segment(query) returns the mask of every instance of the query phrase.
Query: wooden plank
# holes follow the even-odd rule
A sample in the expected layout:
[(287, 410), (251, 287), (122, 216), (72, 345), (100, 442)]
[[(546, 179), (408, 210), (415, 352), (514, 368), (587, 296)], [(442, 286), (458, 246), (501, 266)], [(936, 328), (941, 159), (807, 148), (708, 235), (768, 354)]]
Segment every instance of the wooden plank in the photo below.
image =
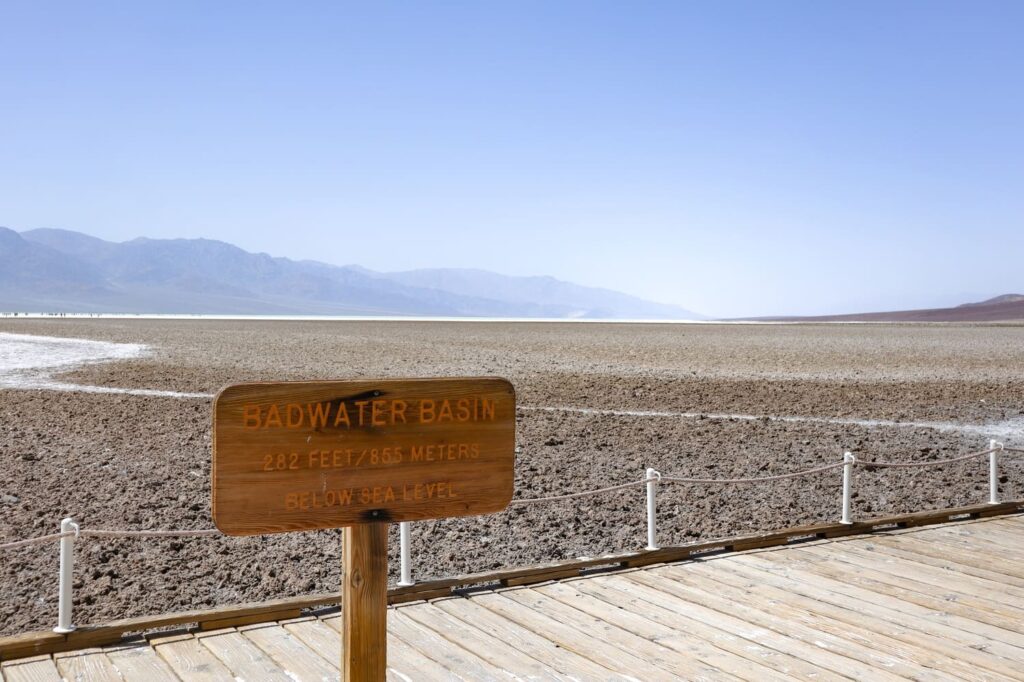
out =
[[(65, 637), (48, 631), (29, 633), (0, 639), (0, 660), (8, 660), (45, 653), (118, 642), (123, 633), (147, 631), (152, 629), (258, 613), (267, 614), (293, 608), (308, 608), (339, 604), (341, 598), (337, 592), (269, 601), (117, 620), (98, 626), (81, 627), (71, 634), (70, 643)], [(421, 592), (432, 598), (447, 594), (446, 588), (495, 583), (505, 578), (551, 572), (560, 568), (576, 568), (615, 567), (635, 558), (650, 557), (642, 563), (661, 563), (685, 558), (692, 551), (739, 542), (743, 538), (736, 538), (731, 541), (723, 540), (703, 542), (681, 548), (613, 554), (582, 560), (571, 560), (521, 568), (496, 570), (462, 575), (389, 590), (389, 599)], [(918, 528), (927, 523), (938, 523), (956, 513), (981, 513), (1018, 514), (1010, 519), (1021, 519), (1018, 511), (1024, 507), (1024, 501), (1020, 500), (993, 506), (983, 504), (949, 510), (881, 518), (909, 528), (883, 531), (885, 537), (914, 537), (933, 528)], [(816, 526), (798, 527), (766, 535), (775, 536), (782, 534), (793, 537), (805, 537), (810, 530), (822, 531), (839, 525), (820, 524)], [(956, 543), (984, 556), (985, 550), (970, 544), (972, 538), (948, 535), (943, 538), (943, 543)], [(992, 519), (956, 521), (943, 527), (968, 527), (993, 522)], [(1005, 556), (996, 557), (996, 562), (1006, 566)], [(862, 525), (860, 532), (866, 532), (871, 526)]]
[[(461, 678), (431, 659), (424, 656), (390, 633), (388, 637), (388, 679), (397, 682), (407, 682), (411, 680), (427, 682), (447, 682)], [(322, 617), (321, 622), (338, 633), (340, 639), (341, 620), (340, 616)]]
[[(244, 627), (240, 632), (273, 660), (291, 679), (312, 680), (340, 680), (341, 676), (338, 665), (332, 665), (298, 639), (290, 635), (282, 626), (274, 623)], [(379, 679), (385, 679), (382, 671)]]
[[(972, 555), (976, 555), (981, 559), (996, 565), (1004, 572), (1008, 570), (1010, 575), (1021, 575), (1019, 560), (1015, 560), (991, 545), (980, 543), (969, 537), (954, 535), (943, 534), (923, 538), (921, 540), (937, 547), (946, 547)], [(914, 536), (915, 540), (919, 536)]]
[(569, 650), (517, 623), (504, 618), (476, 603), (470, 598), (456, 597), (432, 602), (433, 606), (484, 632), (491, 633), (517, 650), (521, 651), (557, 671), (572, 678), (582, 680), (624, 680), (623, 676)]
[(148, 642), (143, 640), (135, 643), (103, 648), (105, 654), (124, 680), (128, 681), (151, 682), (179, 682), (179, 678), (172, 669), (150, 646)]
[(232, 536), (344, 527), (370, 522), (397, 522), (485, 514), (504, 510), (513, 496), (515, 448), (515, 392), (511, 383), (501, 377), (323, 381), (238, 384), (224, 388), (213, 400), (213, 519), (219, 530)]
[(985, 533), (975, 529), (965, 529), (945, 528), (940, 536), (944, 539), (959, 541), (989, 554), (1001, 557), (1005, 560), (1011, 560), (1019, 562), (1024, 561), (1024, 546), (1020, 545), (1019, 541), (1015, 542), (1011, 540), (1001, 541), (994, 533)]
[(1024, 625), (1019, 618), (1006, 610), (995, 606), (994, 602), (975, 599), (956, 590), (945, 590), (952, 597), (947, 599), (940, 589), (930, 590), (917, 581), (897, 577), (885, 572), (882, 566), (871, 566), (867, 572), (845, 561), (828, 559), (798, 564), (794, 556), (788, 560), (796, 566), (804, 566), (812, 572), (825, 577), (848, 582), (878, 593), (916, 604), (940, 613), (958, 615), (971, 622), (990, 625), (989, 636), (1018, 647), (1024, 647)]
[(772, 561), (772, 553), (767, 552), (761, 555), (744, 555), (733, 557), (729, 567), (743, 570), (759, 580), (857, 613), (895, 623), (909, 629), (927, 633), (947, 641), (951, 647), (961, 643), (993, 655), (995, 661), (990, 657), (978, 659), (977, 663), (992, 671), (1016, 679), (1001, 660), (1020, 661), (1021, 649), (988, 636), (986, 626), (967, 619), (922, 607), (917, 604), (883, 595), (843, 581), (835, 580), (779, 562)]
[[(780, 674), (786, 679), (833, 680), (843, 678), (830, 671), (762, 644), (760, 638), (742, 630), (721, 619), (717, 613), (641, 583), (624, 580), (612, 580), (608, 577), (579, 582), (579, 589), (626, 608), (627, 603), (648, 617), (664, 623), (675, 629), (712, 643), (738, 660), (736, 671), (728, 671), (740, 677), (754, 679), (767, 679)], [(748, 664), (739, 668), (744, 658)], [(747, 667), (754, 664), (753, 670)]]
[(66, 636), (52, 631), (24, 633), (0, 639), (0, 661), (4, 661), (50, 653), (61, 650), (66, 641)]
[(502, 640), (469, 625), (430, 604), (423, 604), (415, 607), (403, 609), (402, 613), (422, 626), (433, 631), (455, 645), (468, 649), (493, 666), (515, 677), (523, 676), (528, 679), (569, 679), (523, 652), (515, 649)]
[[(786, 664), (775, 666), (765, 663), (781, 656), (748, 640), (743, 640), (684, 616), (680, 612), (664, 608), (665, 600), (645, 601), (635, 595), (610, 587), (599, 579), (589, 578), (537, 588), (543, 593), (603, 619), (609, 619), (609, 608), (618, 609), (631, 616), (633, 633), (668, 646), (711, 667), (743, 679), (751, 681), (801, 679), (821, 680), (829, 677), (828, 672), (789, 657)], [(579, 599), (583, 594), (592, 599)]]
[(950, 571), (987, 579), (995, 582), (1024, 588), (1024, 568), (1018, 573), (1007, 570), (1013, 568), (1012, 562), (1000, 562), (978, 557), (978, 553), (969, 553), (951, 546), (932, 542), (918, 542), (907, 537), (891, 538), (878, 536), (872, 539), (873, 546), (876, 551), (898, 559), (923, 563)]
[(817, 618), (815, 626), (895, 656), (902, 656), (931, 671), (947, 672), (960, 678), (976, 678), (984, 680), (1001, 680), (1006, 678), (979, 668), (976, 661), (987, 655), (948, 639), (919, 632), (879, 617), (869, 609), (860, 611), (839, 607), (820, 599), (809, 598), (792, 589), (785, 589), (774, 586), (761, 577), (749, 575), (735, 566), (735, 562), (718, 560), (686, 567), (738, 588), (750, 595), (746, 601), (768, 604), (786, 614), (788, 608), (795, 612), (793, 617), (799, 619), (804, 614)]
[(716, 566), (702, 565), (687, 565), (684, 570), (672, 571), (671, 575), (678, 580), (685, 574), (687, 583), (696, 588), (709, 591), (723, 599), (754, 606), (764, 620), (777, 619), (789, 636), (820, 646), (875, 668), (879, 668), (899, 677), (912, 679), (927, 671), (931, 679), (957, 679), (929, 668), (921, 663), (926, 657), (919, 652), (910, 652), (905, 644), (893, 645), (889, 642), (863, 636), (863, 627), (852, 629), (844, 623), (790, 605), (789, 601), (766, 601), (756, 598), (749, 590), (739, 588), (720, 578), (717, 566), (720, 562), (715, 562)]
[[(633, 675), (645, 680), (673, 680), (679, 677), (657, 664), (670, 652), (655, 646), (657, 662), (631, 653), (627, 648), (611, 645), (607, 639), (598, 636), (598, 631), (591, 629), (595, 620), (580, 612), (578, 618), (567, 619), (551, 612), (542, 612), (509, 598), (510, 593), (523, 590), (508, 590), (501, 593), (482, 594), (474, 597), (473, 601), (508, 619), (512, 620), (567, 649), (598, 664), (621, 674)], [(703, 671), (701, 666), (693, 666), (699, 673), (686, 679), (716, 679), (716, 671)], [(718, 673), (717, 679), (732, 679), (726, 673)], [(599, 630), (613, 627), (599, 623), (595, 626)]]
[(640, 583), (687, 601), (694, 614), (703, 613), (693, 607), (698, 606), (714, 613), (701, 616), (711, 624), (729, 628), (736, 634), (749, 637), (755, 633), (759, 643), (788, 655), (799, 658), (841, 676), (853, 676), (858, 679), (901, 679), (881, 666), (891, 661), (882, 657), (871, 663), (863, 663), (863, 654), (847, 642), (786, 621), (771, 614), (758, 610), (747, 604), (737, 603), (706, 591), (706, 586), (694, 586), (692, 577), (659, 569), (654, 571), (630, 573), (616, 578)]
[[(339, 665), (342, 653), (340, 632), (318, 618), (306, 618), (282, 624), (286, 631), (324, 659), (328, 664), (335, 667)], [(408, 673), (402, 673), (401, 652), (396, 653), (393, 638), (389, 638), (388, 649), (388, 665), (385, 678), (394, 682), (407, 682), (412, 679)], [(417, 661), (417, 665), (407, 665), (403, 668), (408, 671), (417, 671), (415, 679), (445, 679), (425, 675)]]
[(1006, 528), (1013, 529), (1017, 532), (1024, 532), (1024, 514), (1017, 514), (1019, 515), (1001, 517), (992, 519), (992, 525)]
[(192, 635), (154, 638), (149, 641), (156, 652), (182, 680), (201, 682), (237, 682), (235, 678), (224, 664), (218, 659)]
[[(46, 637), (39, 640), (50, 644), (34, 643), (34, 649), (45, 648), (52, 650), (72, 650), (120, 642), (123, 633), (148, 631), (152, 629), (194, 623), (201, 623), (208, 620), (236, 618), (262, 613), (267, 618), (276, 613), (309, 607), (340, 603), (340, 595), (329, 593), (304, 597), (293, 597), (254, 603), (247, 603), (208, 609), (116, 620), (99, 626), (83, 626), (68, 634), (56, 636), (61, 643), (52, 643), (53, 638)], [(25, 648), (31, 640), (27, 637), (11, 638), (14, 648)], [(3, 648), (7, 640), (0, 640), (0, 652), (6, 658), (10, 653)], [(42, 635), (47, 633), (31, 633)]]
[(986, 545), (991, 544), (994, 548), (998, 548), (998, 553), (1012, 553), (1017, 556), (1024, 556), (1024, 533), (1016, 529), (1005, 528), (994, 525), (986, 524), (969, 528), (962, 529), (962, 534), (967, 535), (977, 540), (979, 544)]
[(197, 637), (198, 641), (223, 663), (235, 678), (245, 680), (257, 680), (271, 682), (294, 682), (294, 678), (288, 676), (274, 660), (243, 634), (232, 629), (210, 633), (204, 633)]
[[(569, 596), (565, 602), (554, 598), (539, 589), (510, 590), (501, 593), (508, 598), (535, 610), (583, 627), (596, 638), (645, 660), (683, 679), (717, 678), (736, 679), (733, 675), (709, 665), (703, 659), (678, 655), (682, 651), (692, 653), (693, 649), (687, 646), (687, 637), (625, 610), (612, 607), (606, 603), (569, 588)], [(659, 633), (649, 637), (645, 633), (653, 630)], [(564, 591), (560, 590), (564, 599)]]
[(548, 572), (538, 573), (525, 576), (521, 576), (503, 579), (500, 583), (506, 587), (528, 585), (578, 576), (580, 569), (572, 568)]
[(248, 625), (296, 618), (301, 615), (301, 610), (297, 608), (267, 613), (264, 612), (231, 617), (222, 619), (203, 621), (200, 625), (200, 629), (205, 630), (213, 630)]
[(401, 595), (393, 597), (389, 596), (388, 601), (389, 606), (417, 601), (421, 601), (451, 596), (451, 588), (446, 587), (439, 589)]
[[(322, 594), (199, 610), (117, 620), (98, 626), (81, 627), (71, 634), (72, 642), (67, 642), (65, 636), (48, 631), (29, 633), (0, 639), (0, 661), (44, 653), (117, 642), (122, 633), (147, 631), (152, 629), (258, 613), (268, 614), (292, 608), (308, 608), (339, 604), (339, 593)], [(631, 560), (648, 557), (643, 563), (652, 564), (678, 560), (704, 548), (740, 543), (743, 538), (702, 542), (678, 548), (613, 554), (582, 560), (570, 560), (514, 569), (505, 569), (460, 575), (389, 590), (389, 599), (421, 592), (428, 593), (430, 599), (445, 593), (443, 589), (499, 582), (503, 579), (569, 568), (583, 569), (621, 565)], [(1012, 519), (1021, 519), (1018, 511), (1024, 507), (1024, 499), (997, 505), (982, 504), (948, 510), (881, 518), (880, 520), (910, 527), (903, 530), (883, 530), (886, 537), (909, 535), (913, 537), (926, 529), (918, 528), (929, 523), (938, 523), (957, 513), (979, 513), (1017, 514)], [(824, 534), (828, 528), (838, 528), (842, 524), (820, 524), (793, 528), (764, 536), (805, 537), (809, 534)], [(966, 527), (993, 522), (991, 519), (950, 522), (946, 527)], [(944, 542), (969, 542), (969, 538), (948, 535)], [(867, 532), (872, 526), (861, 524), (859, 532)], [(984, 548), (968, 547), (984, 554)], [(998, 557), (998, 561), (1004, 562), (1005, 557)]]
[(348, 682), (369, 682), (384, 679), (387, 660), (387, 523), (369, 523), (343, 529), (343, 576), (342, 649), (344, 656), (341, 662), (342, 678)]
[(77, 651), (54, 654), (54, 661), (63, 678), (71, 682), (122, 682), (122, 678), (100, 648), (90, 648)]
[(0, 677), (6, 682), (62, 682), (62, 677), (50, 655), (42, 655), (6, 662), (0, 664)]
[(319, 620), (312, 618), (281, 624), (288, 633), (322, 658), (330, 665), (334, 667), (339, 667), (342, 654), (342, 647), (340, 633)]
[(994, 580), (930, 565), (926, 562), (894, 557), (878, 551), (869, 542), (838, 546), (832, 550), (813, 548), (805, 550), (807, 554), (825, 556), (831, 561), (838, 561), (856, 566), (871, 567), (891, 576), (918, 582), (922, 591), (931, 594), (939, 592), (944, 595), (959, 594), (993, 602), (992, 606), (998, 610), (1006, 610), (1009, 615), (1024, 618), (1024, 590), (1000, 580)]
[(924, 666), (969, 678), (1005, 680), (1010, 679), (999, 673), (1006, 668), (1005, 661), (976, 645), (968, 647), (957, 630), (948, 626), (931, 623), (895, 610), (821, 588), (808, 582), (798, 582), (797, 578), (786, 578), (741, 565), (734, 561), (715, 561), (708, 569), (714, 571), (716, 580), (730, 583), (752, 593), (758, 599), (770, 603), (788, 604), (842, 624), (852, 634), (861, 634), (884, 651), (899, 653), (904, 646), (907, 654)]
[(424, 628), (403, 613), (405, 608), (417, 608), (413, 606), (389, 610), (388, 629), (393, 635), (424, 656), (431, 659), (465, 679), (472, 680), (489, 680), (508, 679), (501, 671), (480, 657), (477, 653), (449, 642), (431, 630)]

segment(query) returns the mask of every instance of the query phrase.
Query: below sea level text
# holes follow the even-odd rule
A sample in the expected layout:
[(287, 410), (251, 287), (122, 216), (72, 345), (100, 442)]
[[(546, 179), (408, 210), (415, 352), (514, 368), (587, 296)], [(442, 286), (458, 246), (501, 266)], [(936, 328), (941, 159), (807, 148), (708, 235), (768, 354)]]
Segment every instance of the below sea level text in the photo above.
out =
[(321, 491), (293, 492), (285, 494), (284, 503), (286, 511), (309, 510), (348, 506), (355, 504), (362, 505), (384, 505), (390, 503), (458, 499), (459, 495), (449, 480), (428, 483), (394, 486), (380, 486), (353, 488), (330, 489)]

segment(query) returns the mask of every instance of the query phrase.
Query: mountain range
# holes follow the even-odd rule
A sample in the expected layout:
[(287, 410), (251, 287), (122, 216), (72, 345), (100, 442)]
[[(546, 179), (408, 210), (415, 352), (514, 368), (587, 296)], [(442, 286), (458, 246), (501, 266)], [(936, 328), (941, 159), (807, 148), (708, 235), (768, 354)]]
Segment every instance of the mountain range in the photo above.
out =
[(1005, 294), (982, 301), (967, 303), (955, 307), (862, 313), (820, 316), (757, 318), (764, 321), (825, 322), (988, 322), (1024, 320), (1024, 294)]
[(389, 273), (377, 272), (355, 265), (337, 266), (315, 261), (300, 261), (249, 252), (225, 242), (203, 239), (136, 239), (119, 244), (65, 229), (38, 229), (20, 232), (0, 227), (0, 311), (126, 313), (508, 317), (586, 319), (705, 319), (700, 315), (677, 306), (651, 302), (615, 291), (582, 286), (548, 277), (513, 277), (476, 269), (428, 269)]

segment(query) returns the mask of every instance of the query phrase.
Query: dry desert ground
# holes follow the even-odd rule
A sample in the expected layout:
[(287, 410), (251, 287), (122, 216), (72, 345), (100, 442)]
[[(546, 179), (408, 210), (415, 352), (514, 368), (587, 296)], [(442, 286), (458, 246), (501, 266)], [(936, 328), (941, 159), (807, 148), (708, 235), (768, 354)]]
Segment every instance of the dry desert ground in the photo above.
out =
[[(1024, 325), (811, 325), (384, 322), (6, 318), (0, 321), (0, 345), (17, 333), (146, 345), (141, 357), (74, 368), (50, 378), (57, 386), (0, 387), (0, 542), (53, 533), (61, 517), (74, 516), (84, 527), (123, 529), (210, 529), (211, 400), (207, 396), (229, 383), (259, 380), (485, 375), (508, 377), (518, 394), (516, 498), (535, 497), (597, 488), (640, 479), (648, 466), (667, 474), (713, 478), (763, 476), (833, 463), (848, 449), (864, 460), (933, 461), (985, 448), (990, 437), (1024, 448)], [(224, 537), (163, 540), (83, 539), (77, 543), (75, 620), (81, 623), (339, 589), (340, 530), (242, 538)], [(644, 491), (640, 487), (582, 499), (515, 508), (492, 516), (420, 522), (412, 525), (414, 576), (420, 579), (644, 547)], [(659, 534), (663, 545), (838, 519), (840, 472), (833, 470), (802, 479), (724, 486), (662, 485), (659, 494)], [(857, 471), (853, 512), (859, 517), (967, 504), (987, 500), (987, 467), (981, 459), (939, 468)], [(50, 628), (56, 620), (56, 545), (9, 550), (0, 559), (0, 634)], [(1001, 491), (1005, 499), (1024, 497), (1024, 460), (1005, 460)], [(186, 396), (64, 390), (67, 384), (201, 394)], [(397, 579), (398, 530), (392, 529), (392, 580)]]

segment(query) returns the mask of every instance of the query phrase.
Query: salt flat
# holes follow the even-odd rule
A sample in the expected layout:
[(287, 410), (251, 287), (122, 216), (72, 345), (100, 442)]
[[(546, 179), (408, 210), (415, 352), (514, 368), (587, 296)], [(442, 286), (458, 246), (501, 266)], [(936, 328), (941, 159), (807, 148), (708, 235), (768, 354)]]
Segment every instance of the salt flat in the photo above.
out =
[[(92, 528), (209, 528), (209, 397), (222, 386), (237, 381), (410, 376), (501, 375), (514, 381), (523, 408), (518, 419), (517, 496), (529, 498), (637, 480), (647, 466), (678, 475), (733, 477), (787, 472), (834, 461), (848, 448), (864, 459), (937, 460), (982, 448), (991, 436), (1024, 446), (1024, 325), (710, 325), (85, 319), (7, 319), (0, 320), (0, 489), (4, 496), (0, 541), (53, 532), (61, 516), (73, 515)], [(80, 551), (79, 620), (86, 621), (336, 589), (341, 566), (338, 532), (269, 537), (140, 541), (82, 541)], [(637, 548), (644, 543), (643, 492), (631, 489), (599, 497), (514, 510), (493, 517), (420, 523), (412, 529), (417, 578)], [(665, 487), (659, 497), (659, 521), (664, 544), (835, 518), (838, 513), (839, 476), (827, 471), (815, 478), (744, 487)], [(857, 473), (855, 514), (902, 512), (982, 501), (987, 475), (981, 462), (967, 462), (938, 469)], [(15, 550), (0, 563), (1, 627), (5, 633), (50, 626), (55, 616), (55, 548)], [(34, 341), (22, 335), (43, 336), (69, 356), (40, 370), (22, 358)], [(1005, 496), (1024, 494), (1020, 465), (1006, 462)], [(74, 355), (89, 348), (104, 357)]]

